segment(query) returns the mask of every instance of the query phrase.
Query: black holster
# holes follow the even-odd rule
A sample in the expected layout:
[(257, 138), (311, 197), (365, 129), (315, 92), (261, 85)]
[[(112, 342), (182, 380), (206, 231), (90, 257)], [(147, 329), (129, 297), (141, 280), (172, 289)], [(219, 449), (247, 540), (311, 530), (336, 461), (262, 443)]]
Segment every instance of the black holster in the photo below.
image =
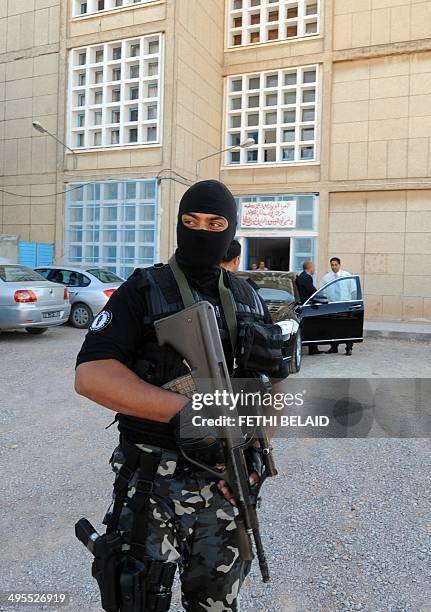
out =
[(88, 520), (83, 518), (75, 524), (75, 531), (77, 538), (93, 553), (92, 575), (97, 580), (101, 595), (102, 608), (107, 612), (165, 612), (169, 610), (172, 596), (172, 586), (176, 569), (176, 563), (157, 561), (145, 557), (143, 561), (137, 560), (122, 550), (122, 537), (118, 534), (111, 533), (99, 536)]
[(147, 559), (144, 562), (128, 557), (123, 565), (120, 577), (121, 603), (121, 612), (164, 612), (169, 610), (172, 596), (172, 585), (176, 569), (176, 564), (169, 562), (164, 562)]

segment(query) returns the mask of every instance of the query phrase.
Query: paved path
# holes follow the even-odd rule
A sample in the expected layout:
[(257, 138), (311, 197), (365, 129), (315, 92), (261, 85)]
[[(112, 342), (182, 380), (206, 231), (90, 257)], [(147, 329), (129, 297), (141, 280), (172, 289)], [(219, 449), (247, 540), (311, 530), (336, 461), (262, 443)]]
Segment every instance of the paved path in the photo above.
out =
[[(331, 440), (277, 440), (276, 454), (281, 476), (265, 484), (265, 498), (261, 513), (262, 529), (274, 579), (269, 586), (261, 583), (255, 567), (243, 590), (243, 612), (342, 612), (354, 609), (369, 612), (429, 612), (429, 549), (426, 526), (429, 521), (430, 471), (429, 466), (429, 440)], [(73, 361), (85, 334), (66, 326), (36, 338), (23, 333), (0, 334), (0, 406), (2, 482), (2, 510), (0, 514), (1, 589), (29, 590), (66, 589), (73, 599), (66, 612), (97, 612), (100, 608), (96, 586), (90, 576), (90, 556), (73, 536), (73, 524), (80, 516), (88, 516), (98, 528), (110, 499), (112, 480), (108, 460), (117, 438), (115, 428), (104, 430), (112, 419), (111, 413), (73, 394)], [(329, 355), (305, 357), (301, 377), (378, 376), (431, 376), (430, 352), (426, 343), (373, 339), (355, 348), (353, 356)], [(177, 585), (172, 610), (179, 612)], [(25, 607), (28, 612), (41, 608)]]

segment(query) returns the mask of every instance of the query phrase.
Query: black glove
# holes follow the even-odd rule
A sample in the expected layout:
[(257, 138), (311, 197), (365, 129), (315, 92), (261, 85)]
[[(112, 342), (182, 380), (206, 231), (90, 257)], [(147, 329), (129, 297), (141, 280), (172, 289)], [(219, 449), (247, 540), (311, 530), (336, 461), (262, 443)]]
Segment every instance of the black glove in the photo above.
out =
[[(169, 421), (173, 426), (175, 439), (179, 447), (194, 458), (198, 459), (212, 466), (218, 463), (224, 463), (223, 445), (218, 436), (217, 428), (214, 426), (204, 426), (194, 425), (192, 421), (193, 417), (197, 416), (197, 412), (192, 407), (192, 401), (190, 401)], [(209, 415), (205, 410), (205, 416)]]

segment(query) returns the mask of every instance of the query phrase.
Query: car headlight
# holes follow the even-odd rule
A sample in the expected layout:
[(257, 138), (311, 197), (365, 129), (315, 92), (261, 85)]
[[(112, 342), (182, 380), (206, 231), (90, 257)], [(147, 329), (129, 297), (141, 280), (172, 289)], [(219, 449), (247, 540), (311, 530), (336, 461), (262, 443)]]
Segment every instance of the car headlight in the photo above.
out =
[(290, 336), (293, 332), (294, 334), (294, 321), (292, 320), (281, 320), (283, 321), (279, 321), (275, 324), (277, 325), (281, 328), (283, 337), (284, 336)]

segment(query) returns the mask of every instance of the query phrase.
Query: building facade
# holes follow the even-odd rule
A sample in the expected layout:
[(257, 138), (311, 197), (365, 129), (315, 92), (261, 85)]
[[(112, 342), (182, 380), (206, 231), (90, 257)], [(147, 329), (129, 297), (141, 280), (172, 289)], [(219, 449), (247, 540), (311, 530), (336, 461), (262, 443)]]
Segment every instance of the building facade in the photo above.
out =
[[(343, 268), (362, 276), (368, 317), (431, 321), (431, 0), (166, 0), (17, 0), (13, 3), (0, 2), (0, 199), (0, 233), (19, 235), (22, 243), (54, 244), (56, 261), (104, 265), (126, 276), (133, 268), (166, 259), (175, 247), (175, 225), (179, 199), (187, 186), (199, 178), (219, 178), (231, 188), (239, 203), (238, 238), (242, 241), (245, 267), (263, 259), (271, 269), (300, 269), (303, 259), (316, 259), (319, 278), (327, 271), (329, 256), (340, 256)], [(60, 138), (73, 152), (31, 128), (34, 119)], [(224, 153), (201, 159), (226, 148)], [(240, 147), (249, 138), (254, 144)]]

